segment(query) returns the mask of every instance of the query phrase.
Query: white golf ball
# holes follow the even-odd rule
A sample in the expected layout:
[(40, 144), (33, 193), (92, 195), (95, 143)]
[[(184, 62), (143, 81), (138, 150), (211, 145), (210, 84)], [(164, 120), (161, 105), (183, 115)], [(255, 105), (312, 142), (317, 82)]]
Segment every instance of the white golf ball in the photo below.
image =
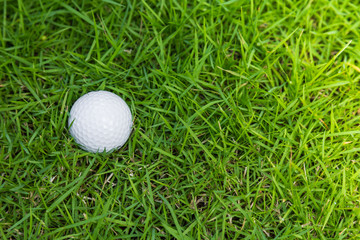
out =
[(107, 91), (93, 91), (84, 95), (77, 100), (71, 108), (70, 115), (68, 122), (70, 129), (70, 133), (78, 144), (85, 150), (91, 152), (110, 152), (119, 148), (124, 145), (130, 135), (132, 127), (132, 117), (131, 112), (128, 106), (122, 98), (115, 94)]

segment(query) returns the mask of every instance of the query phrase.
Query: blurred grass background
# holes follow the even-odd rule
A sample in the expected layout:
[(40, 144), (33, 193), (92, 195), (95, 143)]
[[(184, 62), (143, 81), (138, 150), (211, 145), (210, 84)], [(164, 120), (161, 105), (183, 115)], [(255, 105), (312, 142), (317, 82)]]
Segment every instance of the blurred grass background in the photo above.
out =
[[(359, 224), (359, 150), (360, 116), (359, 97), (360, 47), (359, 43), (360, 1), (320, 0), (316, 1), (240, 0), (225, 1), (186, 0), (58, 1), (0, 0), (0, 239), (343, 239), (360, 239)], [(134, 115), (134, 130), (128, 142), (121, 150), (107, 155), (87, 153), (78, 148), (68, 133), (67, 124), (68, 112), (76, 99), (87, 92), (100, 89), (114, 92), (126, 100)]]

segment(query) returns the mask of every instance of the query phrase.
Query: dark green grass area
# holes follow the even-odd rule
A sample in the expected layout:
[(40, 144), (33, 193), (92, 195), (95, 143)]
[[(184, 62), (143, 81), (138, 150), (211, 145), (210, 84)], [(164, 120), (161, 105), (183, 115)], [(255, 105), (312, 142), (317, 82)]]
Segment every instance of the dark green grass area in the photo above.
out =
[[(359, 146), (360, 122), (360, 40), (360, 1), (290, 1), (267, 0), (263, 1), (147, 0), (59, 1), (0, 0), (0, 239), (342, 239), (360, 239), (359, 181), (360, 177)], [(122, 149), (107, 155), (87, 153), (81, 150), (70, 136), (67, 127), (68, 113), (75, 100), (87, 92), (100, 89), (115, 92), (128, 103), (134, 116), (134, 128), (130, 139)]]

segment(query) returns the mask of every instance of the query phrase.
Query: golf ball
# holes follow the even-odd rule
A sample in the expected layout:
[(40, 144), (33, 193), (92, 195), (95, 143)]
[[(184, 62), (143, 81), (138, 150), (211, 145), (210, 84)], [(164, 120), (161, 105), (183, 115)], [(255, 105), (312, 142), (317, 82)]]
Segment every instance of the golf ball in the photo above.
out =
[(68, 121), (69, 129), (70, 133), (78, 144), (85, 150), (91, 152), (110, 152), (119, 148), (124, 145), (130, 135), (132, 127), (132, 116), (129, 108), (125, 101), (116, 94), (106, 91), (94, 91), (86, 94), (79, 98), (74, 104), (71, 109)]

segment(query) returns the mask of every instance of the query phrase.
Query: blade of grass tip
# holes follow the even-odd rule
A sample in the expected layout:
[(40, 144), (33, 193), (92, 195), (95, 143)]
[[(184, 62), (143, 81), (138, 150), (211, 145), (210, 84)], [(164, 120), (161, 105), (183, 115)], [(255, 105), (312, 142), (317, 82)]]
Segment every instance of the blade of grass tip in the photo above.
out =
[(135, 197), (139, 200), (140, 200), (139, 193), (134, 183), (131, 178), (130, 174), (128, 174), (128, 178), (134, 193)]
[(262, 63), (266, 62), (272, 54), (276, 52), (278, 48), (279, 49), (282, 45), (284, 45), (285, 42), (288, 41), (293, 34), (296, 33), (299, 28), (299, 27), (297, 28), (291, 33), (272, 50), (263, 60)]
[(190, 231), (192, 231), (195, 226), (201, 221), (198, 216), (196, 216), (196, 220), (193, 221), (187, 228), (183, 233), (185, 234), (183, 235), (187, 235)]
[[(105, 37), (112, 46), (114, 48), (116, 48), (117, 44), (117, 40), (116, 42), (111, 33), (111, 32), (106, 25), (104, 19), (102, 17), (98, 16), (98, 18), (103, 29), (104, 35)], [(100, 60), (103, 61), (103, 59)]]
[(339, 86), (347, 85), (353, 83), (350, 81), (340, 81), (335, 83), (327, 85), (322, 85), (318, 87), (313, 88), (309, 88), (305, 91), (308, 93), (315, 91), (329, 89), (336, 87), (341, 87)]
[(77, 227), (90, 224), (91, 223), (95, 223), (102, 219), (103, 219), (107, 216), (105, 214), (101, 214), (103, 215), (96, 216), (83, 221), (77, 222), (73, 224), (58, 228), (52, 232), (50, 232), (47, 234), (43, 235), (44, 239), (48, 238), (48, 237), (57, 233), (63, 231), (67, 229), (71, 229)]
[(19, 18), (20, 18), (18, 22), (19, 22), (19, 28), (22, 34), (23, 33), (25, 32), (24, 27), (24, 19), (23, 15), (24, 9), (23, 4), (21, 0), (18, 0), (18, 10)]
[[(69, 220), (70, 224), (74, 224), (75, 222), (66, 204), (64, 203), (62, 204), (64, 209), (65, 209), (65, 213), (67, 214), (67, 220)], [(79, 230), (75, 229), (76, 232), (79, 232), (77, 231)]]
[(120, 42), (120, 43), (116, 43), (118, 44), (115, 49), (115, 50), (109, 58), (109, 59), (106, 64), (108, 67), (118, 55), (123, 46), (123, 45), (125, 41), (125, 40), (124, 38), (121, 42), (120, 41), (119, 39), (118, 42)]
[(168, 224), (164, 222), (162, 222), (163, 227), (175, 238), (173, 239), (185, 239), (183, 238), (180, 236), (179, 236), (178, 232), (174, 229)]
[[(48, 213), (49, 213), (55, 208), (67, 197), (77, 188), (82, 184), (83, 184), (83, 181), (87, 175), (90, 170), (92, 166), (95, 161), (95, 157), (90, 163), (86, 170), (84, 171), (80, 177), (74, 180), (72, 184), (71, 184), (67, 186), (71, 188), (70, 189), (60, 196), (46, 211)], [(76, 184), (75, 185), (75, 186), (72, 185)]]
[(196, 135), (192, 129), (190, 128), (189, 124), (184, 121), (184, 120), (179, 117), (178, 118), (185, 126), (188, 130), (190, 134), (196, 141), (204, 151), (210, 158), (210, 159), (214, 161), (215, 164), (217, 161), (217, 160), (211, 153), (203, 144), (200, 140)]
[(96, 39), (94, 39), (92, 44), (87, 55), (85, 59), (85, 62), (88, 62), (90, 59), (93, 51), (96, 45)]
[(328, 213), (326, 215), (324, 222), (323, 222), (321, 230), (324, 230), (325, 226), (326, 228), (327, 223), (329, 220), (330, 216), (333, 212), (336, 205), (336, 202), (333, 202), (329, 210), (328, 209)]
[(104, 217), (104, 218), (99, 220), (97, 223), (97, 225), (93, 233), (92, 237), (94, 237), (94, 239), (98, 239), (99, 232), (101, 227), (105, 225), (104, 221), (106, 216), (110, 213), (108, 213), (111, 203), (115, 202), (112, 200), (114, 200), (113, 197), (109, 197), (108, 201), (106, 203), (103, 208), (101, 216), (102, 214)]
[(30, 217), (30, 213), (27, 214), (20, 220), (8, 229), (7, 232), (10, 232), (14, 229), (19, 225), (21, 224)]
[(264, 35), (274, 28), (279, 26), (280, 24), (291, 16), (292, 16), (292, 14), (296, 11), (293, 11), (291, 12), (287, 15), (278, 21), (274, 23), (259, 34), (259, 36), (263, 36)]
[(127, 219), (127, 221), (123, 221), (114, 219), (107, 217), (106, 216), (106, 221), (117, 224), (117, 225), (127, 227), (131, 227), (135, 226), (140, 227), (143, 225), (139, 223), (131, 222), (131, 221)]
[(155, 16), (156, 19), (163, 25), (164, 25), (164, 23), (161, 19), (154, 11), (146, 2), (147, 1), (142, 0), (142, 2), (147, 9), (151, 12), (153, 16)]
[(346, 44), (344, 48), (343, 48), (322, 68), (320, 70), (310, 82), (309, 84), (311, 84), (318, 79), (329, 66), (334, 63), (334, 62), (339, 55), (351, 44), (352, 40), (351, 40), (347, 43), (349, 44)]
[(37, 94), (36, 92), (30, 85), (24, 77), (23, 79), (22, 77), (21, 82), (24, 84), (34, 97), (39, 103), (46, 112), (47, 110), (46, 106), (45, 106), (40, 98)]
[(158, 151), (159, 153), (164, 155), (174, 160), (178, 161), (182, 163), (185, 162), (182, 159), (177, 156), (175, 156), (172, 154), (161, 149), (162, 148), (154, 147), (154, 150)]
[(146, 203), (142, 203), (144, 204), (144, 212), (146, 212), (146, 217), (145, 217), (142, 238), (141, 236), (140, 240), (146, 239), (150, 239), (147, 237), (151, 234), (148, 233), (153, 229), (151, 224), (149, 223), (152, 223), (152, 209), (147, 207)]
[(25, 235), (26, 232), (24, 230), (24, 236), (28, 236), (25, 238), (26, 240), (26, 238), (31, 239), (30, 237), (32, 232), (33, 224), (33, 211), (31, 207), (29, 209), (30, 214), (30, 218), (28, 222), (26, 223), (24, 223), (24, 229), (28, 230), (27, 231), (27, 234)]
[(6, 240), (7, 240), (7, 238), (0, 224), (0, 233), (1, 239)]
[(32, 67), (33, 65), (34, 64), (30, 62), (23, 58), (9, 53), (1, 49), (0, 50), (1, 53), (6, 55), (11, 58), (28, 66), (28, 67)]
[(178, 233), (182, 240), (183, 238), (184, 240), (183, 230), (180, 225), (177, 219), (177, 217), (174, 211), (174, 210), (171, 205), (164, 196), (162, 196), (159, 192), (158, 195), (163, 201), (169, 210), (174, 222)]
[[(344, 136), (349, 135), (353, 137), (354, 137), (354, 135), (360, 134), (360, 131), (359, 130), (355, 130), (353, 131), (348, 131), (340, 132), (336, 133), (326, 134), (326, 137), (333, 137)], [(317, 136), (315, 137), (317, 138), (323, 138), (323, 136), (321, 135)]]
[(146, 172), (146, 180), (148, 188), (148, 198), (153, 208), (155, 209), (155, 205), (154, 198), (153, 194), (152, 187), (150, 179), (150, 175), (148, 169), (149, 168), (145, 168)]
[[(135, 11), (136, 10), (139, 8), (133, 6), (136, 6), (137, 2), (137, 0), (133, 0), (132, 4), (130, 1), (132, 0), (127, 0), (127, 8), (130, 9), (129, 17), (127, 19), (127, 26), (129, 26), (133, 23), (133, 19), (132, 18)], [(120, 35), (119, 34), (119, 39), (121, 39), (122, 38), (125, 31), (122, 31)], [(121, 29), (122, 28), (125, 26), (121, 25)], [(125, 12), (124, 16), (127, 16)]]
[[(68, 11), (82, 19), (89, 24), (91, 25), (95, 24), (93, 22), (86, 14), (82, 13), (81, 13), (75, 9), (65, 3), (61, 1), (57, 1), (60, 5), (68, 10)], [(100, 30), (102, 30), (100, 26), (96, 25), (96, 27)]]
[(351, 67), (356, 71), (360, 73), (360, 68), (358, 66), (354, 66), (356, 65), (349, 63), (347, 63), (345, 64)]
[[(95, 40), (94, 38), (96, 48), (97, 60), (100, 60), (101, 56), (100, 49), (99, 38), (99, 34), (94, 13), (92, 13), (93, 19), (93, 24), (95, 35)], [(90, 59), (91, 54), (90, 50), (88, 55)]]

